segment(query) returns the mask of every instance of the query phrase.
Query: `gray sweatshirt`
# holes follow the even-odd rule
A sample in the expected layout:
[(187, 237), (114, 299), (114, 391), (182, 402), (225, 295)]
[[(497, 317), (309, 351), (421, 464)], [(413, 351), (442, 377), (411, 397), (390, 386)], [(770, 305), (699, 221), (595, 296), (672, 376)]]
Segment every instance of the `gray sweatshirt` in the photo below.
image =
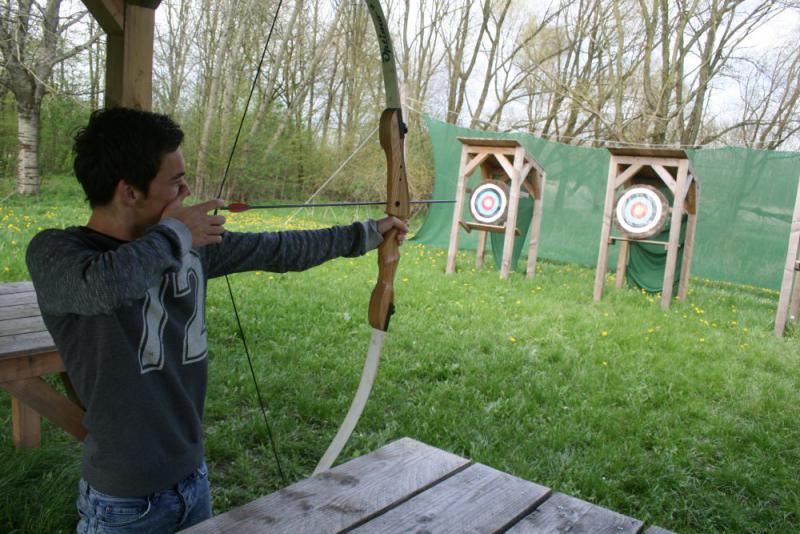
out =
[(193, 471), (203, 460), (202, 420), (207, 379), (207, 333), (205, 323), (206, 280), (232, 273), (254, 270), (281, 272), (304, 270), (334, 258), (359, 256), (376, 247), (383, 240), (374, 221), (318, 230), (271, 233), (225, 233), (221, 244), (192, 249), (190, 230), (177, 219), (168, 219), (150, 228), (142, 237), (128, 243), (82, 227), (46, 230), (35, 236), (28, 247), (26, 259), (45, 324), (52, 335), (73, 385), (86, 409), (83, 423), (88, 432), (83, 449), (82, 475), (90, 485), (107, 494), (123, 497), (142, 496), (169, 488)]

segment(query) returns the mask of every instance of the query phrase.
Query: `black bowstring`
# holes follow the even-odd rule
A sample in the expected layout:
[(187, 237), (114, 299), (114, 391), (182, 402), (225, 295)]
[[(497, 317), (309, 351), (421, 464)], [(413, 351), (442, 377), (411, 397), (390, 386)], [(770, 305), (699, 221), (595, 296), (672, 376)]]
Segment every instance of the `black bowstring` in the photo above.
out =
[[(282, 468), (272, 430), (266, 412), (265, 403), (261, 394), (252, 361), (251, 355), (235, 301), (229, 277), (226, 274), (225, 278), (235, 317), (240, 337), (242, 341), (263, 419), (267, 433), (272, 449), (275, 462), (280, 476), (284, 484), (289, 484)], [(243, 127), (254, 91), (257, 85), (268, 48), (283, 1), (279, 0), (263, 50), (251, 86), (229, 156), (226, 165), (218, 193), (217, 198), (221, 197), (227, 179), (234, 155)], [(213, 213), (217, 215), (217, 209)]]

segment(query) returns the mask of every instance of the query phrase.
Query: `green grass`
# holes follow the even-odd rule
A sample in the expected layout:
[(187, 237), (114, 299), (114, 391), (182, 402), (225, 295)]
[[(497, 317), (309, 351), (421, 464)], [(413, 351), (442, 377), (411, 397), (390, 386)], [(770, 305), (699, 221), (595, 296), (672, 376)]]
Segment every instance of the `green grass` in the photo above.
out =
[[(657, 298), (632, 290), (615, 291), (611, 282), (601, 303), (592, 303), (593, 270), (578, 266), (542, 261), (532, 282), (517, 274), (502, 282), (493, 268), (473, 270), (474, 253), (459, 255), (459, 273), (445, 277), (446, 251), (408, 243), (404, 248), (396, 283), (397, 307), (373, 394), (341, 461), (373, 450), (396, 438), (408, 436), (560, 491), (679, 532), (792, 532), (800, 529), (800, 424), (795, 416), (800, 399), (800, 337), (793, 328), (782, 341), (771, 334), (777, 298), (775, 291), (694, 279), (686, 301), (674, 300), (671, 311), (662, 312)], [(283, 467), (291, 481), (308, 476), (329, 443), (355, 391), (370, 335), (365, 308), (376, 276), (375, 255), (354, 259), (340, 259), (308, 272), (287, 274), (253, 273), (231, 277), (265, 399)], [(206, 432), (215, 514), (282, 487), (267, 439), (223, 281), (210, 282), (207, 315), (211, 348)], [(9, 396), (0, 392), (0, 515), (12, 531), (44, 532), (73, 530), (77, 517), (74, 507), (81, 447), (64, 433), (45, 422), (42, 449), (17, 453), (11, 444)], [(0, 281), (25, 280), (24, 245), (38, 227), (83, 223), (87, 215), (78, 195), (65, 178), (34, 200), (11, 197), (0, 205)], [(229, 227), (276, 229), (290, 212), (249, 213), (236, 216)], [(354, 213), (320, 209), (292, 222), (294, 228), (352, 220)]]

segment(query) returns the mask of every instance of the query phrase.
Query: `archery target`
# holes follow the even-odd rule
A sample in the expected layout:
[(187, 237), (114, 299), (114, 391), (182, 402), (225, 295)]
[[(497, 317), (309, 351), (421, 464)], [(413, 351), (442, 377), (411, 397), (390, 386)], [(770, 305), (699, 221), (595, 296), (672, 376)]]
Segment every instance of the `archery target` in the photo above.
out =
[(507, 215), (508, 201), (508, 188), (505, 183), (498, 181), (489, 181), (481, 184), (474, 190), (470, 198), (469, 206), (471, 214), (475, 221), (486, 224), (500, 224), (505, 221)]
[(657, 189), (648, 185), (638, 185), (625, 190), (616, 201), (615, 220), (617, 226), (627, 237), (644, 239), (660, 232), (665, 223), (669, 211), (667, 198)]

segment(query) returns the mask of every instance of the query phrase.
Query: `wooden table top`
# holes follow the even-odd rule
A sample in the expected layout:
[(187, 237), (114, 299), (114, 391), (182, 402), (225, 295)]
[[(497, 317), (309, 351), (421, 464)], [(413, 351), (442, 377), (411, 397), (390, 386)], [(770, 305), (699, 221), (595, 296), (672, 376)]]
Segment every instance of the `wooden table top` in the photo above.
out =
[[(364, 533), (403, 532), (436, 533), (490, 532), (534, 533), (551, 532), (577, 532), (618, 534), (643, 532), (643, 522), (519, 478), (408, 438), (403, 438), (375, 451), (208, 520), (183, 532), (196, 533), (257, 533), (321, 533), (347, 531)], [(648, 534), (668, 532), (657, 527), (650, 527)]]
[(51, 352), (56, 350), (53, 341), (42, 320), (35, 293), (31, 282), (16, 282), (0, 285), (0, 359), (5, 359)]

